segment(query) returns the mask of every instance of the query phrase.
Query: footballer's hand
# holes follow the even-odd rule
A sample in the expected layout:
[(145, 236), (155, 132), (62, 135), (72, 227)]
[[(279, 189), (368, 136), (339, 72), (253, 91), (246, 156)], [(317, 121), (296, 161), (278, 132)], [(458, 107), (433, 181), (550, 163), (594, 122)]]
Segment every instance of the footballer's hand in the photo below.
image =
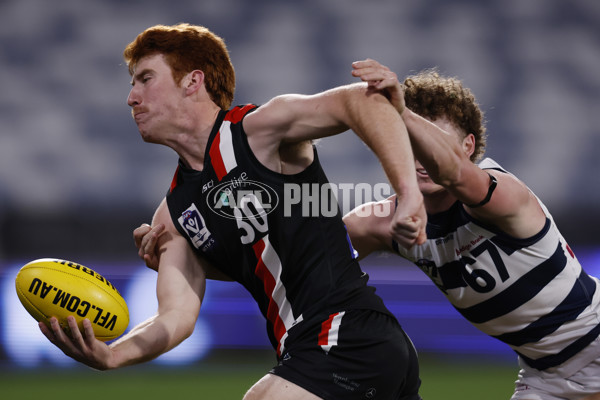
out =
[(66, 355), (78, 361), (95, 369), (102, 370), (110, 369), (110, 361), (113, 355), (112, 350), (103, 342), (95, 338), (91, 322), (87, 319), (83, 319), (83, 333), (79, 330), (76, 320), (73, 316), (68, 316), (67, 321), (68, 327), (63, 328), (55, 317), (50, 317), (49, 322), (50, 326), (48, 327), (45, 322), (39, 322), (39, 328), (49, 341), (55, 345)]
[(412, 195), (397, 196), (397, 203), (395, 212), (390, 229), (392, 238), (400, 245), (408, 249), (415, 245), (419, 245), (424, 244), (427, 238), (426, 233), (427, 216), (420, 191)]
[(158, 224), (153, 227), (147, 224), (143, 224), (133, 231), (134, 242), (137, 248), (139, 257), (144, 261), (147, 267), (154, 270), (158, 270), (159, 260), (158, 252), (156, 247), (158, 238), (165, 229), (165, 224)]
[(397, 75), (387, 67), (382, 65), (376, 61), (371, 59), (359, 61), (355, 61), (352, 65), (352, 75), (361, 79), (362, 81), (367, 82), (369, 90), (376, 91), (381, 93), (388, 98), (397, 111), (402, 114), (405, 108), (404, 93), (403, 85), (399, 81)]

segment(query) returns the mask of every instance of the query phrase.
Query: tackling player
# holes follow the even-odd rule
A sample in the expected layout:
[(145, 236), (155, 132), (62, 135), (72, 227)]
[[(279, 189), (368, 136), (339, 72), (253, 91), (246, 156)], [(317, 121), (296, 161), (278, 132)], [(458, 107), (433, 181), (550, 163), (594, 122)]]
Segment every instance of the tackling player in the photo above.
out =
[(508, 344), (518, 355), (520, 370), (512, 400), (563, 399), (600, 399), (600, 372), (600, 281), (584, 271), (546, 208), (526, 185), (489, 158), (476, 165), (485, 148), (485, 130), (482, 113), (472, 93), (457, 79), (444, 77), (431, 70), (408, 77), (401, 85), (395, 73), (371, 59), (353, 63), (353, 75), (367, 82), (371, 90), (385, 93), (402, 117), (407, 127), (416, 158), (416, 173), (428, 215), (426, 242), (407, 249), (397, 243), (389, 229), (390, 216), (383, 217), (373, 211), (384, 204), (392, 209), (402, 207), (394, 196), (382, 202), (361, 205), (344, 217), (353, 244), (362, 258), (375, 251), (393, 252), (417, 264), (442, 291), (455, 308), (480, 330)]

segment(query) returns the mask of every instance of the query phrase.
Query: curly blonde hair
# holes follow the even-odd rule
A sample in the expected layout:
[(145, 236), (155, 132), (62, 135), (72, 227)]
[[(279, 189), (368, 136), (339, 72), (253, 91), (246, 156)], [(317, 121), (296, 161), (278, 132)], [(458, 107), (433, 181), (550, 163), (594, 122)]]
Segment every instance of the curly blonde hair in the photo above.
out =
[(429, 69), (407, 77), (404, 82), (406, 107), (425, 118), (432, 121), (444, 116), (461, 131), (465, 136), (470, 133), (475, 136), (475, 148), (471, 158), (474, 163), (484, 155), (486, 143), (486, 130), (483, 112), (480, 108), (471, 90), (463, 86), (461, 81), (457, 78), (441, 76), (436, 69)]

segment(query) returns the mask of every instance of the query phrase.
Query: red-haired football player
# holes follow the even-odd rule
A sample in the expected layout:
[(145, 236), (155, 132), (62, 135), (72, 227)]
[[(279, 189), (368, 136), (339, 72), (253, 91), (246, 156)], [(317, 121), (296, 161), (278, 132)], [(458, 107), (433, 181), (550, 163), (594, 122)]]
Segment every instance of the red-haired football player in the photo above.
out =
[[(142, 32), (123, 52), (133, 79), (128, 103), (143, 140), (170, 147), (181, 157), (167, 195), (156, 211), (152, 224), (135, 230), (136, 242), (146, 263), (157, 270), (158, 313), (108, 346), (94, 338), (88, 322), (83, 336), (74, 326), (69, 338), (53, 320), (52, 329), (40, 326), (45, 335), (68, 355), (101, 371), (150, 360), (178, 345), (192, 333), (201, 308), (207, 277), (226, 277), (239, 282), (252, 294), (267, 322), (267, 333), (277, 355), (277, 364), (245, 394), (245, 399), (419, 399), (419, 375), (416, 351), (398, 323), (368, 283), (349, 242), (339, 209), (334, 216), (304, 210), (302, 202), (292, 202), (285, 190), (328, 186), (311, 140), (352, 129), (378, 156), (398, 197), (400, 206), (391, 226), (396, 241), (408, 246), (424, 242), (425, 210), (413, 171), (413, 155), (403, 120), (383, 95), (368, 93), (366, 83), (335, 88), (315, 95), (282, 95), (258, 107), (251, 104), (231, 108), (235, 84), (234, 71), (223, 40), (203, 27), (182, 24), (174, 26), (154, 26)], [(317, 193), (305, 193), (319, 203), (331, 201), (331, 196), (318, 189)]]

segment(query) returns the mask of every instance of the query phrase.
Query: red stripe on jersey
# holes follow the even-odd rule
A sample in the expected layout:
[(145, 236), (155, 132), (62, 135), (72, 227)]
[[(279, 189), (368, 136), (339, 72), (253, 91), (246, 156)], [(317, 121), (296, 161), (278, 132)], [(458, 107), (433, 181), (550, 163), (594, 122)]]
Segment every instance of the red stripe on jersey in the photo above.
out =
[(334, 317), (339, 313), (335, 313), (330, 315), (328, 319), (322, 323), (321, 331), (318, 336), (318, 345), (323, 346), (328, 345), (329, 332), (330, 332), (332, 325), (332, 324)]
[(567, 243), (566, 248), (572, 258), (575, 258), (575, 254), (574, 253), (568, 244)]
[(171, 183), (169, 192), (171, 193), (177, 185), (177, 180), (179, 169), (179, 165), (176, 169), (176, 170)]
[(216, 136), (211, 145), (209, 152), (211, 158), (211, 162), (212, 166), (216, 173), (219, 181), (227, 174), (227, 171), (221, 154), (220, 147), (220, 132), (217, 132)]
[(256, 105), (252, 104), (249, 104), (242, 107), (235, 107), (228, 112), (223, 120), (230, 121), (235, 124), (242, 120), (243, 117), (252, 109), (256, 108)]
[[(272, 296), (277, 282), (265, 264), (262, 257), (265, 247), (264, 239), (262, 239), (253, 245), (253, 249), (258, 260), (255, 270), (256, 276), (263, 282), (265, 293), (269, 299), (269, 304), (267, 310), (267, 319), (272, 323), (275, 337), (279, 343), (286, 332), (286, 328), (284, 323), (279, 314), (279, 307)], [(278, 355), (281, 355), (280, 350), (281, 346), (278, 346), (277, 351)]]

